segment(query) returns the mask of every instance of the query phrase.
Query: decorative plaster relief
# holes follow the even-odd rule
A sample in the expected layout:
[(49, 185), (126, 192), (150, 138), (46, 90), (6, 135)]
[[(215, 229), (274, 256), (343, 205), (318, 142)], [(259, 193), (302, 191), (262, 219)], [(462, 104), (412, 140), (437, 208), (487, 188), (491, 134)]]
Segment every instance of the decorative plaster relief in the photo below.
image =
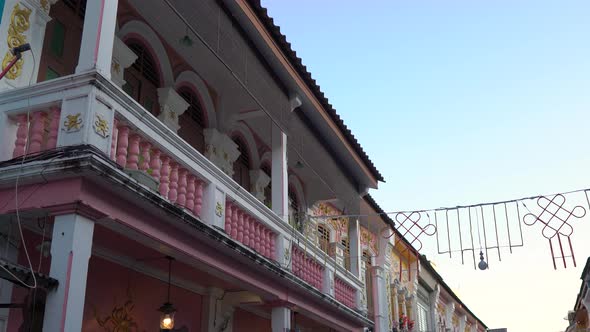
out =
[(78, 114), (66, 115), (66, 119), (64, 122), (64, 127), (61, 129), (67, 133), (70, 133), (80, 131), (83, 126), (83, 121), (81, 117), (81, 113), (76, 113)]
[(158, 94), (158, 99), (160, 106), (160, 113), (158, 117), (165, 125), (175, 132), (177, 132), (180, 127), (179, 122), (179, 117), (185, 112), (189, 105), (172, 87), (167, 87), (165, 88), (160, 88), (157, 90)]
[(108, 122), (101, 114), (95, 114), (95, 120), (93, 123), (93, 127), (95, 132), (100, 136), (104, 138), (107, 138), (110, 134), (110, 130)]
[[(27, 42), (26, 32), (30, 29), (30, 17), (32, 10), (25, 7), (21, 7), (19, 3), (16, 3), (10, 16), (10, 23), (8, 29), (7, 43), (9, 50), (15, 47), (17, 47)], [(13, 81), (21, 75), (25, 59), (21, 57), (7, 73), (5, 77)], [(2, 62), (2, 68), (5, 68), (13, 60), (14, 56), (10, 51), (7, 51)]]

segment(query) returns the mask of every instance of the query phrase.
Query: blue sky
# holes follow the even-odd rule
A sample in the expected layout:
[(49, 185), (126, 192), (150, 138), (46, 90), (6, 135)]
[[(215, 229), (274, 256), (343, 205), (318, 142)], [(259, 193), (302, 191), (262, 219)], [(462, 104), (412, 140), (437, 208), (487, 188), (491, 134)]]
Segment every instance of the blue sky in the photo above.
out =
[[(328, 97), (388, 181), (371, 193), (385, 210), (421, 209), (507, 199), (590, 187), (590, 151), (588, 136), (590, 97), (590, 1), (403, 1), (263, 0), (262, 2)], [(579, 277), (590, 248), (586, 238), (590, 232), (590, 217), (576, 224), (573, 240), (578, 261), (578, 268), (554, 271), (549, 258), (547, 243), (539, 238), (540, 229), (525, 228), (525, 246), (484, 273), (435, 254), (432, 241), (426, 243), (424, 251), (470, 308), (491, 327), (508, 327), (510, 331), (562, 331), (567, 325), (563, 318), (572, 307), (580, 284)]]

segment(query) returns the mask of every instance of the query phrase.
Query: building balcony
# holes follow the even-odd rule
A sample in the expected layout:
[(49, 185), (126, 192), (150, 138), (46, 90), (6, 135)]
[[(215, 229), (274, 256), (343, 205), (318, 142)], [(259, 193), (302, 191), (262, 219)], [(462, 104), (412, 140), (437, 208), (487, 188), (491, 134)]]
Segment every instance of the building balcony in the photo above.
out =
[[(0, 147), (0, 161), (14, 159), (26, 162), (34, 155), (60, 147), (92, 145), (111, 161), (109, 165), (128, 177), (129, 185), (138, 186), (179, 209), (199, 223), (209, 226), (227, 241), (295, 276), (317, 292), (327, 296), (347, 310), (359, 310), (360, 295), (364, 286), (360, 279), (326, 253), (316, 244), (293, 228), (284, 217), (278, 215), (210, 160), (181, 138), (162, 121), (149, 112), (113, 82), (95, 71), (91, 71), (47, 81), (30, 86), (0, 92), (0, 129), (3, 143)], [(8, 173), (0, 171), (0, 177)]]

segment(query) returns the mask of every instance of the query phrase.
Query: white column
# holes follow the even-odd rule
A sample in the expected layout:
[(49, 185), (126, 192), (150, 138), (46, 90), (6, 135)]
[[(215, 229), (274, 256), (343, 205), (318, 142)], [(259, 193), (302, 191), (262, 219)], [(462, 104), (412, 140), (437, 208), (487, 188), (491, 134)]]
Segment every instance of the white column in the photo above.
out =
[(96, 0), (92, 1), (87, 1), (86, 15), (84, 21), (83, 31), (79, 59), (75, 72), (79, 73), (92, 70), (96, 70), (107, 78), (111, 78), (111, 70), (116, 21), (118, 4), (118, 0)]
[(351, 219), (349, 222), (349, 234), (350, 256), (350, 269), (352, 273), (356, 276), (360, 278), (361, 270), (360, 266), (361, 264), (361, 253), (360, 232), (360, 228), (358, 219), (356, 220)]
[(287, 137), (277, 125), (273, 123), (272, 128), (272, 168), (271, 172), (272, 186), (272, 210), (286, 222), (288, 223), (288, 185), (287, 162)]
[(94, 222), (84, 217), (74, 214), (55, 217), (51, 247), (51, 257), (50, 276), (60, 282), (58, 288), (48, 294), (45, 309), (43, 331), (49, 332), (60, 331), (81, 331), (84, 308), (88, 267), (92, 246)]
[(372, 268), (371, 276), (373, 279), (373, 304), (375, 319), (374, 317), (375, 325), (375, 332), (385, 332), (388, 330), (389, 322), (389, 317), (387, 311), (387, 303), (384, 297), (387, 293), (386, 281), (385, 280), (383, 267), (377, 266)]
[(271, 320), (272, 332), (285, 332), (290, 331), (291, 327), (291, 310), (285, 307), (276, 307), (272, 309)]

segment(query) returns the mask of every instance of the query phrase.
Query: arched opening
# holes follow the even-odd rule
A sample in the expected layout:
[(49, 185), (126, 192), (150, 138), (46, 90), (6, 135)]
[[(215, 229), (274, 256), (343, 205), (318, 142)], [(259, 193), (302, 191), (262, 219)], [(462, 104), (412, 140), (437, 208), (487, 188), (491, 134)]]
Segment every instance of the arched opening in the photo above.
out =
[(47, 24), (41, 55), (38, 75), (37, 79), (39, 82), (73, 74), (78, 63), (86, 5), (87, 0), (64, 0), (58, 2), (51, 6), (50, 13), (51, 20)]
[(159, 111), (157, 90), (160, 86), (160, 78), (158, 72), (158, 68), (154, 59), (148, 50), (143, 44), (136, 40), (129, 40), (125, 43), (137, 56), (136, 61), (128, 68), (124, 71), (124, 78), (127, 83), (123, 86), (123, 90), (143, 106), (146, 110), (155, 115), (158, 115)]
[(233, 179), (244, 188), (248, 190), (250, 189), (250, 178), (249, 174), (250, 168), (250, 158), (247, 146), (242, 138), (237, 136), (232, 140), (237, 144), (240, 155), (233, 165), (233, 169), (234, 173), (233, 175)]
[(271, 180), (264, 190), (264, 195), (265, 199), (264, 200), (264, 204), (268, 207), (272, 209), (272, 184), (271, 167), (269, 163), (266, 162), (262, 164), (261, 169)]
[(293, 186), (289, 186), (288, 191), (288, 202), (289, 204), (288, 209), (289, 221), (290, 225), (300, 232), (304, 231), (303, 230), (303, 218), (301, 208), (300, 201), (295, 190)]
[(176, 92), (190, 105), (187, 109), (179, 118), (179, 122), (180, 128), (178, 132), (179, 136), (200, 152), (204, 154), (205, 144), (203, 131), (206, 126), (205, 122), (205, 118), (202, 106), (198, 97), (189, 87), (182, 87)]
[(330, 240), (330, 232), (329, 228), (325, 225), (323, 224), (318, 224), (317, 229), (318, 233), (319, 245), (322, 250), (327, 253), (328, 253), (329, 246)]

